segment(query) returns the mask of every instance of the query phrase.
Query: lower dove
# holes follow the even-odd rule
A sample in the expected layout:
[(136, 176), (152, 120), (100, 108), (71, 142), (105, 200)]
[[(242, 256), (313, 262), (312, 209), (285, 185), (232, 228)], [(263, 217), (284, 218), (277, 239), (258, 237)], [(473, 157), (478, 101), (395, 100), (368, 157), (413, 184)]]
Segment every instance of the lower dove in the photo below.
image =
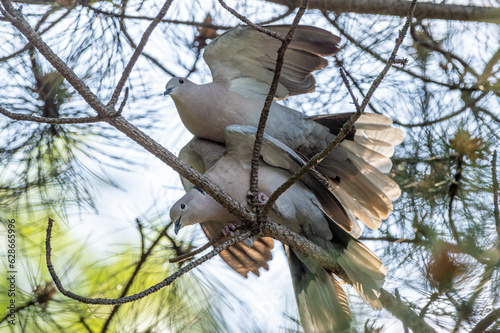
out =
[[(325, 186), (325, 192), (329, 190), (323, 176), (311, 171), (302, 181), (296, 183), (278, 198), (268, 216), (276, 222), (304, 236), (331, 253), (338, 264), (343, 279), (348, 280), (356, 289), (364, 300), (376, 308), (382, 308), (378, 299), (380, 287), (383, 283), (386, 271), (382, 263), (374, 254), (340, 226), (339, 221), (352, 217), (341, 205), (318, 197), (315, 193), (321, 192), (320, 187)], [(350, 326), (350, 312), (345, 294), (334, 273), (326, 270), (319, 264), (292, 249), (287, 249), (294, 287), (303, 326), (306, 332), (341, 332)], [(220, 159), (204, 174), (241, 203), (246, 203), (249, 186), (250, 162), (256, 128), (234, 125), (225, 130), (226, 151)], [(269, 195), (291, 176), (292, 171), (305, 162), (300, 156), (280, 142), (265, 134), (262, 149), (262, 159), (259, 169), (259, 188), (265, 195)], [(237, 219), (201, 189), (194, 187), (173, 205), (170, 212), (177, 233), (184, 226), (216, 220), (222, 224), (237, 223)], [(338, 206), (333, 209), (327, 205)]]

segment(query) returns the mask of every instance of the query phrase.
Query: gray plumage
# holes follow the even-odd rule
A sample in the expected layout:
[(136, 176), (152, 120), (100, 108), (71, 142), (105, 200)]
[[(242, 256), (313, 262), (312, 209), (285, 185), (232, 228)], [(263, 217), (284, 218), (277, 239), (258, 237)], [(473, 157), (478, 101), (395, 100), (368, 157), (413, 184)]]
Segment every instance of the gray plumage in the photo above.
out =
[[(248, 246), (247, 244), (237, 243), (220, 253), (221, 258), (234, 270), (246, 278), (250, 271), (259, 277), (259, 268), (269, 269), (268, 263), (272, 258), (271, 250), (273, 249), (274, 245), (273, 239), (268, 237), (260, 237), (253, 240), (252, 246)], [(203, 175), (208, 170), (221, 158), (225, 151), (225, 146), (216, 142), (195, 137), (187, 144), (183, 147), (179, 153), (179, 158)], [(219, 235), (225, 224), (220, 221), (213, 220), (199, 223), (208, 239), (212, 239)], [(187, 192), (192, 189), (193, 185), (181, 176), (182, 185)], [(226, 239), (223, 239), (213, 246), (221, 245)]]

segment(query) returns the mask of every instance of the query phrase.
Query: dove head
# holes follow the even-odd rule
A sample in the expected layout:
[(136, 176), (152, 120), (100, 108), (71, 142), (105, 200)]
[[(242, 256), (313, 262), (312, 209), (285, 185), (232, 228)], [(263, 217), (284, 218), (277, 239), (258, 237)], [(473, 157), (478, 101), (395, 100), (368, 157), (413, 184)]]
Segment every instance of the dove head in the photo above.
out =
[(170, 95), (173, 97), (178, 96), (191, 89), (194, 87), (199, 87), (198, 85), (189, 80), (185, 78), (177, 77), (173, 77), (175, 78), (170, 79), (166, 85), (166, 89), (164, 93), (164, 95)]
[(174, 231), (177, 234), (180, 229), (186, 226), (219, 218), (219, 217), (223, 218), (229, 214), (226, 210), (211, 197), (198, 187), (195, 186), (173, 205), (170, 211), (170, 219), (175, 222)]

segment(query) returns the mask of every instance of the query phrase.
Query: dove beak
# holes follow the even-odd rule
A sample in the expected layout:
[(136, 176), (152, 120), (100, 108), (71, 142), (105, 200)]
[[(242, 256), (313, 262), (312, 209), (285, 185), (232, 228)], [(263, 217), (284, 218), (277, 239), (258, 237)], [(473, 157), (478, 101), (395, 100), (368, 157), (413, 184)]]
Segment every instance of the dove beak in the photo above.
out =
[(181, 221), (180, 223), (181, 217), (179, 217), (175, 222), (174, 227), (174, 231), (176, 235), (177, 235), (179, 231), (181, 228)]
[(171, 88), (167, 88), (164, 93), (164, 96), (168, 95), (173, 91), (174, 87), (169, 87)]

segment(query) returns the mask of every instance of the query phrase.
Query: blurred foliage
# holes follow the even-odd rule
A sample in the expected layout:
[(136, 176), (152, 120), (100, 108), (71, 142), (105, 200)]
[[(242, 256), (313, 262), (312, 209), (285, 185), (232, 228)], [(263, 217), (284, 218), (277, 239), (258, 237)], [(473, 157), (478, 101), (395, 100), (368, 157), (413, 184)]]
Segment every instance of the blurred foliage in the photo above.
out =
[[(387, 115), (407, 134), (404, 143), (396, 148), (391, 176), (400, 184), (403, 192), (388, 220), (377, 231), (365, 230), (362, 239), (381, 256), (389, 271), (385, 288), (391, 291), (397, 289), (404, 300), (434, 327), (445, 332), (469, 331), (493, 310), (500, 307), (499, 218), (495, 214), (494, 195), (498, 193), (492, 154), (498, 150), (500, 119), (500, 27), (491, 24), (435, 20), (415, 20), (398, 56), (409, 59), (408, 65), (393, 67), (369, 103), (368, 111)], [(102, 124), (47, 125), (14, 121), (0, 115), (0, 211), (5, 212), (4, 220), (21, 214), (18, 246), (23, 252), (23, 279), (17, 304), (30, 304), (18, 312), (20, 326), (27, 331), (100, 331), (112, 311), (110, 307), (84, 305), (52, 292), (43, 257), (43, 239), (45, 216), (57, 215), (70, 227), (75, 223), (65, 211), (74, 207), (97, 212), (96, 191), (106, 184), (117, 187), (122, 185), (110, 177), (114, 168), (132, 172), (145, 166), (147, 153), (131, 159), (125, 152), (136, 149), (128, 139)], [(52, 5), (24, 5), (22, 12), (44, 39), (104, 103), (108, 102), (114, 87), (145, 29), (163, 3), (156, 1), (57, 1)], [(200, 60), (205, 44), (228, 28), (242, 23), (221, 8), (215, 1), (174, 1), (165, 21), (157, 27), (128, 80), (130, 96), (124, 111), (125, 117), (169, 147), (175, 147), (183, 130), (177, 121), (171, 121), (173, 109), (163, 112), (168, 102), (160, 95), (170, 76), (189, 76), (196, 82), (210, 81), (208, 66)], [(0, 106), (12, 112), (56, 118), (93, 116), (93, 112), (82, 98), (8, 22), (0, 21), (0, 77), (5, 78), (0, 85)], [(201, 289), (207, 281), (193, 276), (140, 301), (122, 307), (106, 329), (110, 331), (224, 331), (227, 318), (210, 307), (216, 296)], [(342, 37), (342, 50), (339, 55), (356, 95), (361, 99), (389, 57), (403, 21), (398, 17), (308, 11), (301, 22), (328, 29)], [(110, 260), (95, 261), (92, 247), (68, 232), (59, 231), (54, 237), (54, 255), (59, 256), (56, 264), (73, 291), (88, 295), (115, 297), (131, 275), (138, 260), (139, 249), (125, 246), (120, 253), (109, 254)], [(315, 93), (292, 98), (283, 102), (311, 114), (354, 111), (354, 106), (331, 60), (329, 67), (316, 75), (318, 84)], [(159, 245), (147, 260), (129, 292), (137, 291), (160, 280), (176, 268), (165, 263), (175, 240), (162, 237)], [(231, 2), (234, 8), (254, 22), (289, 23), (294, 19), (287, 8), (262, 1)], [(360, 332), (383, 332), (401, 329), (401, 323), (386, 312), (376, 313), (353, 301), (353, 313)], [(161, 228), (150, 219), (143, 222), (146, 244), (158, 236)], [(474, 1), (474, 5), (499, 6), (498, 1)], [(268, 331), (268, 326), (255, 322), (252, 331)], [(276, 331), (295, 331), (294, 325), (282, 324)], [(4, 291), (0, 289), (0, 308), (7, 302)], [(498, 321), (488, 329), (500, 330)], [(213, 290), (228, 292), (216, 285)]]
[[(141, 236), (146, 248), (153, 247), (148, 256), (140, 256), (140, 250), (128, 244), (118, 244), (108, 258), (98, 255), (96, 247), (76, 235), (56, 221), (52, 239), (52, 254), (54, 266), (66, 288), (78, 294), (88, 297), (103, 297), (112, 298), (119, 297), (126, 285), (131, 284), (127, 295), (139, 292), (159, 282), (178, 269), (178, 264), (169, 264), (166, 258), (180, 255), (173, 250), (170, 237), (166, 237), (162, 232), (164, 225), (159, 221), (148, 221), (150, 226), (142, 226), (136, 230)], [(88, 305), (74, 301), (57, 292), (45, 265), (45, 250), (44, 245), (46, 218), (38, 214), (35, 221), (21, 217), (15, 220), (16, 228), (16, 303), (17, 307), (15, 325), (8, 324), (3, 312), (0, 318), (0, 328), (5, 331), (18, 332), (98, 332), (116, 310), (114, 306)], [(167, 328), (176, 332), (187, 331), (212, 332), (225, 330), (216, 310), (220, 300), (212, 291), (213, 287), (209, 281), (200, 280), (194, 273), (188, 273), (169, 288), (164, 288), (153, 295), (132, 303), (122, 305), (111, 323), (107, 323), (108, 330), (112, 332), (162, 332)], [(11, 298), (8, 296), (9, 284), (8, 279), (1, 279), (0, 284), (0, 307), (6, 310)], [(7, 220), (1, 217), (0, 236), (6, 238)], [(8, 276), (5, 256), (1, 270), (2, 276)], [(189, 250), (189, 244), (176, 244), (178, 249)], [(140, 271), (134, 273), (140, 262)]]

